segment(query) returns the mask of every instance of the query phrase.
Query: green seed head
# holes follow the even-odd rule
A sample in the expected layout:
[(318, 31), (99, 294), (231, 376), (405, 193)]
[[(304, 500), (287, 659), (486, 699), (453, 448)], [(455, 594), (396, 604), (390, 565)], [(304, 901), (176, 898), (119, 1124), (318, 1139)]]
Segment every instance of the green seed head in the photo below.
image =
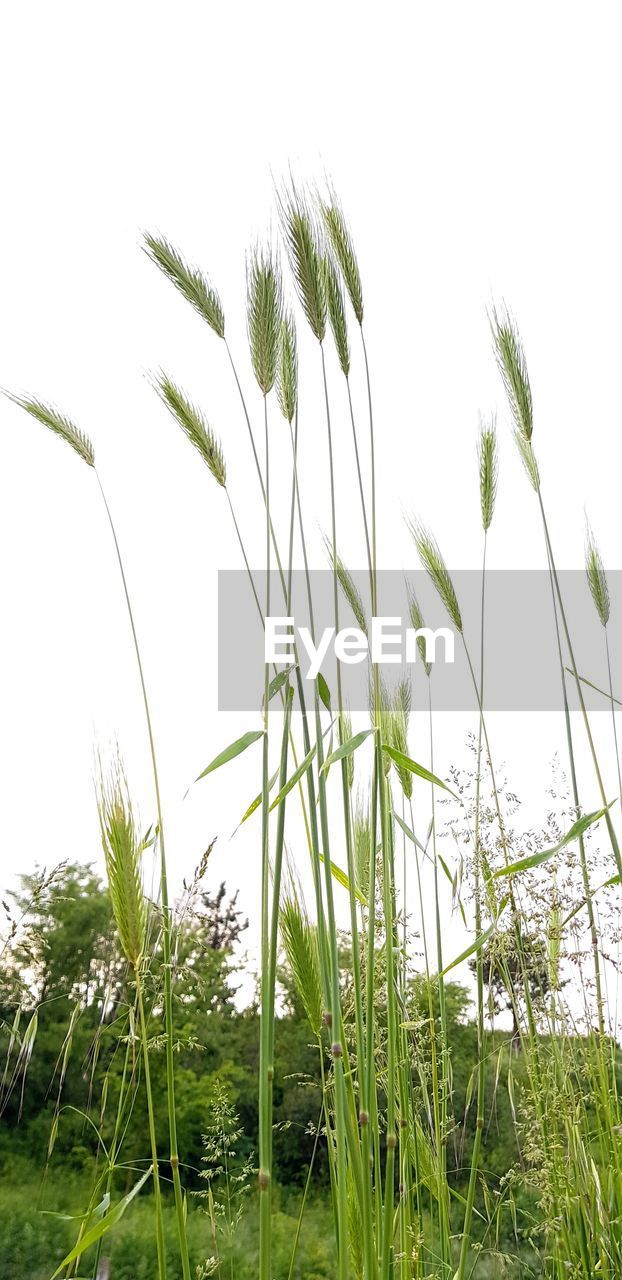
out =
[(335, 194), (332, 190), (327, 201), (319, 201), (324, 222), (335, 258), (340, 270), (358, 323), (362, 324), (364, 311), (361, 279), (351, 235), (338, 200)]
[(127, 784), (121, 761), (117, 755), (105, 777), (101, 765), (98, 786), (98, 807), (102, 842), (104, 853), (112, 908), (122, 949), (129, 963), (137, 970), (144, 954), (146, 939), (146, 909), (142, 883), (142, 861), (143, 845), (138, 836)]
[(478, 455), (482, 522), (484, 531), (488, 530), (493, 518), (497, 487), (498, 469), (497, 438), (494, 417), (489, 423), (481, 425), (478, 443)]
[(219, 485), (226, 488), (226, 469), (224, 457), (220, 443), (198, 408), (165, 373), (161, 372), (154, 380), (155, 389), (163, 402), (190, 442), (196, 448)]
[(174, 285), (182, 295), (220, 338), (224, 339), (225, 329), (224, 314), (219, 296), (206, 277), (199, 269), (186, 263), (182, 256), (165, 238), (146, 233), (145, 238), (145, 251), (150, 259)]
[(533, 428), (533, 413), (532, 396), (525, 356), (517, 326), (505, 308), (499, 312), (492, 310), (491, 325), (497, 362), (506, 392), (516, 428), (528, 443), (531, 439)]
[(291, 190), (282, 194), (279, 198), (281, 221), (284, 239), (296, 289), (307, 320), (316, 338), (322, 343), (326, 330), (327, 303), (324, 277), (317, 230), (314, 219), (303, 196), (292, 186)]
[(607, 626), (610, 614), (610, 600), (607, 579), (600, 553), (589, 524), (586, 524), (586, 541), (585, 550), (586, 572), (590, 590), (598, 615), (603, 627)]
[(247, 269), (247, 323), (252, 363), (257, 383), (265, 396), (269, 393), (276, 381), (282, 316), (282, 291), (280, 271), (277, 262), (269, 250), (255, 249), (251, 254)]
[(67, 442), (74, 450), (88, 465), (93, 467), (95, 463), (93, 446), (89, 438), (68, 418), (53, 407), (35, 398), (21, 397), (7, 393), (9, 399), (22, 408), (43, 425)]
[(280, 408), (284, 418), (291, 424), (296, 413), (298, 392), (298, 365), (296, 331), (293, 316), (287, 311), (281, 325), (279, 357), (277, 375), (277, 395)]

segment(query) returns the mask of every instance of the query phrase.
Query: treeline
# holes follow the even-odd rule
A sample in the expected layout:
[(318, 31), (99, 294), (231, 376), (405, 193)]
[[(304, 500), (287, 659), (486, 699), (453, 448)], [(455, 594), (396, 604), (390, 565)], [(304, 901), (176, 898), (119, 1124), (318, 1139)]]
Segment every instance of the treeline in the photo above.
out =
[[(148, 1160), (144, 1099), (134, 1028), (131, 1021), (132, 987), (116, 938), (108, 892), (91, 866), (67, 865), (51, 876), (25, 876), (11, 905), (13, 938), (0, 967), (0, 1013), (5, 1039), (0, 1158), (29, 1160), (38, 1174), (48, 1161), (66, 1171), (86, 1171), (113, 1130), (123, 1073), (137, 1071), (131, 1114), (124, 1120), (123, 1163), (128, 1167)], [(179, 1146), (188, 1188), (199, 1189), (211, 1112), (217, 1091), (225, 1089), (241, 1131), (236, 1151), (240, 1159), (252, 1158), (257, 1142), (258, 1006), (253, 996), (240, 1008), (239, 987), (251, 988), (243, 947), (246, 922), (224, 884), (211, 893), (199, 882), (191, 886), (178, 906), (175, 967), (175, 1041)], [(314, 1143), (322, 1105), (321, 1066), (317, 1047), (291, 974), (281, 965), (274, 1084), (274, 1155), (276, 1180), (286, 1187), (301, 1188), (314, 1153), (314, 1186), (328, 1186), (328, 1161), (324, 1140)], [(466, 1181), (474, 1124), (470, 1103), (476, 1034), (468, 992), (459, 984), (448, 984), (446, 994), (453, 1091), (453, 1125), (448, 1144), (448, 1170), (456, 1188)], [(486, 1132), (486, 1167), (492, 1175), (506, 1176), (517, 1160), (517, 1148), (506, 1084), (506, 1062), (511, 1050), (510, 1032), (490, 1036), (488, 1067), (491, 1103)], [(149, 1033), (158, 1132), (166, 1134), (165, 1065), (162, 1038), (161, 972), (153, 961), (146, 980), (150, 1007)], [(413, 974), (408, 995), (408, 1016), (421, 1060), (429, 1057), (428, 993), (423, 979)], [(346, 1014), (350, 984), (348, 938), (341, 938), (342, 986)], [(159, 921), (155, 906), (150, 921), (156, 944)], [(520, 1079), (520, 1063), (512, 1068)]]

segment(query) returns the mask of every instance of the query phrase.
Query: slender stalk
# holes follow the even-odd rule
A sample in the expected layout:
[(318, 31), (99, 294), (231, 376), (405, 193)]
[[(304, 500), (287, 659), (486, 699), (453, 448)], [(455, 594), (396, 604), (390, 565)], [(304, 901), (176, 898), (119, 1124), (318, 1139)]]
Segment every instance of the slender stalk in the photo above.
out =
[[(540, 486), (537, 491), (548, 557), (559, 608), (559, 613), (566, 642), (582, 715), (601, 799), (604, 807), (608, 805), (607, 799), (583, 694), (581, 681), (579, 677), (560, 587)], [(618, 874), (622, 876), (622, 858), (617, 837), (608, 807), (604, 816), (616, 863)]]
[(175, 1082), (173, 1048), (172, 970), (172, 914), (169, 902), (163, 816), (155, 744), (148, 698), (137, 633), (123, 561), (114, 523), (100, 477), (96, 470), (99, 488), (109, 522), (117, 557), (135, 651), (143, 700), (150, 751), (156, 803), (160, 857), (160, 883), (162, 914), (166, 1072), (167, 1082), (167, 1102), (170, 1148), (170, 1162), (172, 1173), (183, 1280), (190, 1280), (190, 1266), (186, 1230), (184, 1204), (180, 1178), (175, 1097)]
[[(485, 1059), (483, 955), (481, 947), (476, 954), (477, 1018), (477, 1047), (478, 1057), (477, 1072), (476, 1123), (461, 1243), (459, 1263), (456, 1280), (464, 1280), (469, 1252), (471, 1225), (479, 1167), (485, 1109)], [(475, 932), (476, 937), (482, 933), (480, 834), (480, 804), (484, 690), (484, 653), (487, 530), (485, 528), (482, 561), (481, 606), (480, 615), (480, 677), (479, 700), (480, 705), (476, 770), (476, 785), (474, 827)]]
[[(264, 680), (264, 727), (262, 769), (262, 837), (261, 940), (261, 1006), (260, 1029), (259, 1106), (259, 1177), (260, 1211), (259, 1274), (260, 1280), (271, 1280), (271, 1217), (272, 1073), (270, 1057), (274, 1011), (270, 1001), (271, 968), (270, 951), (270, 916), (269, 893), (270, 883), (269, 816), (269, 784), (268, 734), (269, 712), (269, 666), (266, 662)], [(269, 443), (267, 397), (264, 393), (266, 548), (266, 593), (265, 616), (270, 615), (270, 558), (271, 536), (269, 468)]]
[(152, 1157), (156, 1226), (156, 1236), (159, 1280), (166, 1280), (167, 1272), (161, 1196), (159, 1177), (157, 1144), (154, 1115), (147, 1032), (141, 977), (138, 967), (135, 973), (138, 1015), (139, 1020), (148, 1114), (148, 1123)]

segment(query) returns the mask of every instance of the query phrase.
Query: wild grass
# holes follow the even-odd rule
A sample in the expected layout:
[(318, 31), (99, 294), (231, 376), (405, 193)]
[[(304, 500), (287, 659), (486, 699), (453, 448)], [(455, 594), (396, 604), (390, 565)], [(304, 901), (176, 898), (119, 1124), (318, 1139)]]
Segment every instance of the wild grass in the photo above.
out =
[[(208, 1175), (205, 1221), (189, 1211), (180, 1167), (174, 1051), (178, 944), (183, 928), (170, 906), (157, 761), (141, 657), (121, 554), (106, 498), (143, 695), (154, 788), (155, 840), (160, 857), (160, 902), (145, 903), (141, 862), (148, 843), (138, 832), (129, 789), (118, 760), (99, 778), (98, 803), (112, 909), (120, 946), (131, 973), (132, 996), (119, 1037), (125, 1061), (111, 1145), (72, 1243), (50, 1231), (48, 1273), (95, 1277), (104, 1242), (112, 1255), (112, 1280), (125, 1276), (120, 1240), (141, 1231), (153, 1208), (155, 1261), (134, 1263), (133, 1275), (184, 1276), (228, 1273), (232, 1279), (338, 1275), (340, 1280), (463, 1280), (494, 1275), (609, 1278), (622, 1276), (622, 1133), (616, 1043), (607, 1008), (605, 938), (601, 931), (587, 841), (599, 822), (605, 825), (614, 861), (607, 888), (617, 893), (622, 870), (617, 830), (576, 665), (534, 448), (534, 407), (526, 354), (513, 317), (501, 308), (491, 314), (492, 341), (516, 443), (534, 493), (550, 578), (572, 793), (567, 829), (528, 857), (513, 844), (510, 800), (498, 778), (485, 712), (487, 548), (493, 533), (499, 469), (495, 419), (483, 421), (474, 449), (473, 509), (479, 508), (482, 529), (481, 604), (478, 634), (467, 636), (457, 592), (435, 536), (414, 514), (407, 519), (418, 556), (463, 644), (473, 681), (474, 764), (471, 790), (435, 774), (434, 671), (424, 655), (419, 668), (427, 708), (428, 740), (419, 760), (411, 754), (411, 689), (406, 682), (388, 694), (375, 667), (370, 673), (369, 725), (353, 734), (338, 665), (334, 698), (321, 677), (306, 691), (299, 670), (272, 685), (268, 665), (257, 698), (261, 724), (220, 753), (200, 776), (206, 777), (261, 740), (261, 776), (248, 785), (262, 814), (256, 852), (261, 866), (257, 1195), (246, 1203), (232, 1166), (239, 1134), (225, 1101), (207, 1144), (208, 1158), (227, 1164), (225, 1199), (217, 1200)], [(283, 253), (271, 242), (254, 246), (247, 259), (246, 323), (255, 398), (246, 398), (225, 330), (223, 306), (208, 276), (161, 236), (145, 236), (146, 254), (224, 345), (239, 397), (258, 480), (266, 591), (262, 600), (229, 493), (223, 449), (205, 414), (165, 372), (154, 377), (155, 390), (226, 496), (254, 600), (262, 620), (274, 607), (270, 570), (276, 565), (281, 605), (289, 608), (296, 541), (301, 546), (313, 632), (313, 597), (307, 550), (309, 496), (298, 463), (299, 347), (292, 295), (318, 346), (304, 376), (317, 379), (323, 401), (330, 530), (324, 541), (332, 570), (335, 627), (344, 601), (365, 634), (369, 624), (366, 607), (339, 550), (339, 479), (334, 466), (334, 437), (343, 427), (324, 354), (332, 340), (345, 383), (372, 613), (378, 612), (376, 446), (371, 366), (364, 335), (363, 287), (353, 237), (334, 191), (321, 196), (291, 185), (276, 195)], [(316, 1045), (323, 1093), (304, 1193), (292, 1219), (282, 1213), (274, 1177), (274, 1114), (279, 962), (285, 958)], [(469, 959), (475, 972), (476, 1044), (462, 1116), (456, 1112), (448, 973)], [(149, 1164), (123, 1196), (112, 1197), (138, 1070), (145, 1084)], [(622, 793), (608, 633), (611, 600), (602, 558), (589, 528), (586, 543), (587, 585), (604, 632), (616, 776)], [(502, 1076), (509, 1101), (519, 1159), (493, 1181), (486, 1160)], [(586, 814), (578, 791), (574, 726), (565, 691), (571, 671), (602, 807)], [(278, 429), (275, 403), (290, 431), (289, 523), (284, 535), (275, 529), (271, 457)], [(95, 469), (94, 446), (71, 419), (36, 398), (13, 398)], [(158, 1131), (151, 1078), (150, 1006), (163, 1006), (168, 1134)], [(286, 832), (298, 821), (301, 813), (314, 896), (308, 911), (287, 854)], [(456, 957), (442, 917), (444, 883), (471, 934), (467, 948)], [(177, 1240), (174, 1254), (164, 1224), (171, 1211), (161, 1189), (162, 1145), (167, 1138)], [(36, 1031), (23, 1033), (17, 1019), (7, 1061), (18, 1051), (17, 1079), (24, 1078)], [(329, 1162), (329, 1209), (314, 1201), (314, 1161), (321, 1146)], [(561, 888), (566, 859), (577, 851), (581, 898), (568, 903)], [(512, 1019), (513, 1032), (500, 1044), (490, 1011), (500, 992)], [(460, 1191), (447, 1154), (469, 1133), (472, 1139)], [(591, 973), (569, 958), (586, 916)], [(453, 867), (440, 852), (439, 828), (447, 813), (457, 851)], [(335, 893), (348, 895), (347, 961), (337, 924)], [(367, 404), (355, 405), (350, 378), (356, 361), (362, 365)], [(581, 1026), (564, 986), (572, 967), (583, 1003)], [(371, 778), (359, 773), (357, 751), (366, 739), (373, 748)], [(404, 596), (414, 627), (424, 626), (420, 605), (409, 583)], [(546, 866), (550, 893), (542, 914), (535, 871)], [(134, 1199), (150, 1177), (154, 1197)], [(426, 903), (424, 880), (432, 875), (432, 910)]]

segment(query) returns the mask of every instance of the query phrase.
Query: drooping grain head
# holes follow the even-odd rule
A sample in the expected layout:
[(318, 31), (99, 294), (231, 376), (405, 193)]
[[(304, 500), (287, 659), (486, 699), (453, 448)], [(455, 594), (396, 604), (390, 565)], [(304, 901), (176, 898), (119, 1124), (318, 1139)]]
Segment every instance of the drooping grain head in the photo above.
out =
[(478, 442), (478, 453), (480, 492), (480, 498), (482, 521), (484, 531), (488, 531), (493, 518), (498, 479), (498, 457), (496, 427), (494, 418), (487, 424), (481, 424)]
[(332, 261), (328, 255), (322, 259), (328, 314), (329, 320), (341, 369), (345, 377), (349, 377), (350, 367), (350, 355), (347, 326), (342, 288)]
[(324, 543), (329, 563), (335, 566), (338, 581), (345, 599), (349, 604), (358, 626), (364, 634), (368, 635), (368, 624), (364, 606), (359, 592), (352, 575), (345, 565), (339, 554), (334, 558), (332, 541), (325, 535)]
[(288, 886), (279, 914), (281, 937), (288, 964), (312, 1031), (318, 1039), (322, 1033), (322, 1000), (317, 932), (316, 928), (309, 920), (301, 900), (300, 890), (293, 883)]
[(526, 441), (530, 441), (533, 429), (533, 413), (532, 396), (525, 356), (517, 326), (505, 307), (499, 312), (494, 308), (490, 320), (496, 357), (516, 428)]
[(281, 325), (279, 355), (277, 374), (277, 396), (280, 408), (284, 418), (291, 424), (296, 413), (298, 392), (298, 364), (296, 330), (293, 317), (289, 311), (285, 315)]
[(226, 488), (226, 467), (224, 457), (220, 443), (197, 407), (165, 373), (161, 372), (154, 378), (154, 386), (161, 399), (190, 442), (196, 448), (219, 485)]
[(320, 199), (320, 206), (324, 222), (336, 260), (340, 270), (358, 323), (362, 325), (364, 312), (362, 286), (358, 264), (351, 235), (338, 200), (332, 189), (326, 201)]
[(607, 579), (602, 559), (592, 531), (590, 525), (586, 522), (585, 558), (586, 572), (590, 590), (594, 604), (603, 627), (607, 626), (610, 615), (610, 600)]
[(540, 485), (540, 480), (539, 471), (531, 440), (527, 440), (520, 430), (515, 429), (513, 433), (515, 443), (517, 447), (527, 475), (534, 491), (538, 492)]
[(407, 524), (412, 536), (421, 562), (431, 579), (457, 631), (462, 635), (463, 625), (457, 598), (450, 575), (435, 538), (429, 533), (419, 521), (412, 519), (408, 519)]
[[(349, 710), (345, 710), (340, 718), (339, 737), (341, 744), (349, 741), (352, 737), (352, 722)], [(354, 781), (354, 757), (352, 753), (345, 758), (347, 786), (350, 791), (352, 789)]]
[(371, 838), (369, 807), (368, 801), (358, 794), (356, 798), (353, 821), (353, 835), (356, 884), (358, 890), (366, 899), (368, 895), (369, 873), (369, 861)]
[[(370, 720), (372, 725), (379, 730), (382, 743), (389, 743), (391, 735), (391, 700), (385, 683), (380, 676), (376, 682), (370, 678), (368, 695)], [(390, 772), (391, 761), (385, 752), (383, 764), (386, 776)]]
[(281, 277), (278, 263), (269, 250), (256, 248), (251, 253), (247, 266), (247, 324), (252, 364), (256, 379), (263, 394), (267, 396), (276, 381), (283, 306)]
[[(410, 583), (407, 583), (407, 589), (409, 609), (409, 615), (412, 627), (418, 632), (425, 628), (425, 623), (421, 609), (416, 595)], [(432, 668), (431, 664), (427, 659), (427, 653), (425, 639), (424, 635), (418, 635), (416, 641), (420, 656), (427, 676), (430, 677)]]
[(147, 918), (142, 879), (142, 845), (138, 835), (125, 775), (118, 756), (105, 773), (101, 765), (98, 783), (98, 806), (100, 825), (111, 903), (121, 946), (126, 958), (133, 968), (138, 968), (144, 955), (146, 943)]
[(175, 286), (184, 297), (220, 338), (225, 339), (225, 322), (223, 308), (218, 294), (204, 274), (196, 267), (189, 265), (178, 251), (167, 239), (147, 233), (144, 238), (144, 247), (148, 257)]
[(68, 418), (53, 407), (35, 398), (17, 396), (6, 392), (8, 398), (57, 435), (66, 441), (74, 450), (89, 466), (94, 467), (95, 463), (94, 450), (91, 440)]
[(293, 187), (278, 196), (282, 232), (298, 296), (311, 329), (320, 343), (324, 340), (326, 329), (327, 303), (318, 232), (311, 212), (303, 196)]
[[(398, 684), (394, 692), (390, 710), (388, 743), (397, 751), (404, 755), (408, 756), (408, 725), (411, 708), (412, 688), (409, 680), (404, 678)], [(411, 798), (413, 790), (413, 778), (411, 772), (394, 764), (403, 793), (407, 799)]]

